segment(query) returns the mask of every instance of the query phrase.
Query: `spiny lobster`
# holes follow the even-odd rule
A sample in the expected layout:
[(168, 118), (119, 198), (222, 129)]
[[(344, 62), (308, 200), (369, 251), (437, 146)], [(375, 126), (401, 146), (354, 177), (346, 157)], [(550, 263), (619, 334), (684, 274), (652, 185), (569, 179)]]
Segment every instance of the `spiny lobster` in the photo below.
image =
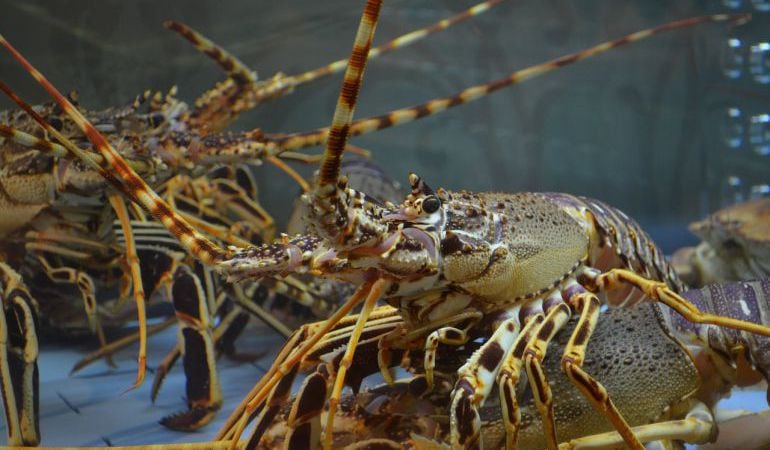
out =
[(770, 198), (762, 198), (742, 203), (722, 209), (701, 220), (690, 225), (690, 230), (703, 240), (696, 248), (688, 247), (678, 250), (672, 258), (675, 267), (688, 284), (695, 286), (718, 282), (756, 279), (770, 276)]
[[(458, 379), (450, 395), (450, 445), (461, 449), (480, 446), (480, 408), (496, 381), (500, 388), (507, 447), (515, 446), (519, 423), (515, 387), (525, 368), (550, 449), (557, 448), (552, 393), (541, 365), (550, 341), (576, 311), (580, 318), (561, 360), (561, 368), (592, 405), (603, 412), (631, 448), (644, 448), (599, 382), (581, 369), (588, 342), (598, 319), (602, 299), (615, 306), (636, 304), (646, 297), (666, 305), (689, 320), (770, 336), (770, 328), (750, 322), (703, 313), (677, 293), (678, 280), (657, 248), (630, 218), (601, 202), (562, 194), (474, 194), (466, 192), (433, 191), (416, 175), (410, 176), (411, 193), (400, 206), (378, 204), (338, 179), (340, 161), (351, 126), (353, 111), (381, 2), (370, 0), (364, 12), (330, 131), (317, 185), (307, 197), (311, 234), (292, 238), (284, 236), (276, 243), (242, 249), (222, 249), (201, 235), (152, 191), (66, 99), (4, 40), (0, 40), (76, 121), (99, 151), (117, 188), (149, 210), (187, 249), (204, 263), (215, 264), (233, 279), (264, 277), (303, 271), (324, 274), (359, 284), (357, 291), (322, 327), (300, 329), (287, 344), (278, 359), (220, 435), (235, 446), (248, 421), (256, 416), (257, 424), (247, 446), (255, 446), (277, 412), (301, 360), (353, 307), (363, 303), (336, 373), (319, 371), (305, 381), (313, 397), (299, 397), (289, 416), (288, 445), (312, 445), (319, 428), (314, 421), (331, 390), (323, 440), (325, 448), (331, 447), (333, 422), (346, 376), (366, 323), (379, 297), (396, 307), (404, 323), (378, 341), (378, 363), (387, 378), (392, 352), (424, 347), (427, 383), (430, 388), (438, 343), (460, 346), (480, 336), (489, 338), (458, 371)], [(664, 30), (707, 21), (744, 20), (744, 16), (717, 15), (686, 20), (645, 31), (552, 62), (547, 67), (557, 67)], [(500, 86), (496, 84), (463, 92), (458, 101), (471, 99)], [(509, 85), (526, 77), (516, 76), (503, 81)]]
[[(51, 104), (21, 113), (6, 113), (1, 127), (4, 149), (3, 205), (17, 211), (4, 218), (2, 232), (23, 236), (6, 240), (29, 252), (51, 252), (56, 261), (50, 262), (39, 254), (35, 267), (27, 267), (32, 274), (45, 273), (55, 283), (71, 283), (77, 285), (84, 300), (90, 323), (104, 342), (100, 324), (96, 319), (96, 287), (92, 275), (99, 274), (97, 281), (110, 283), (125, 258), (130, 269), (140, 326), (139, 369), (135, 386), (144, 378), (146, 339), (144, 298), (163, 283), (175, 277), (181, 290), (174, 302), (178, 307), (186, 345), (203, 346), (203, 351), (189, 352), (204, 357), (192, 375), (204, 376), (209, 382), (192, 378), (189, 385), (206, 384), (209, 388), (202, 399), (190, 398), (191, 410), (168, 423), (177, 428), (193, 428), (204, 424), (219, 406), (211, 348), (210, 315), (215, 302), (211, 294), (211, 278), (202, 272), (181, 268), (177, 278), (174, 274), (181, 261), (177, 254), (160, 246), (138, 210), (128, 212), (118, 196), (109, 197), (121, 226), (118, 240), (102, 238), (115, 216), (95, 204), (87, 213), (81, 204), (105, 194), (105, 183), (96, 171), (68, 158), (66, 149), (52, 140), (55, 136), (72, 138), (81, 145), (87, 142), (74, 123)], [(199, 174), (208, 167), (224, 162), (258, 162), (262, 157), (280, 165), (271, 152), (280, 148), (273, 145), (270, 149), (258, 130), (242, 133), (221, 133), (222, 129), (240, 114), (268, 100), (289, 93), (294, 87), (342, 70), (347, 61), (340, 61), (294, 76), (277, 75), (266, 81), (258, 81), (255, 74), (236, 58), (184, 25), (169, 21), (165, 25), (178, 33), (225, 69), (228, 78), (203, 94), (192, 109), (175, 98), (175, 88), (166, 96), (145, 92), (129, 105), (95, 112), (80, 109), (137, 168), (159, 188), (179, 182), (180, 176), (169, 178), (178, 173)], [(272, 218), (254, 201), (255, 185), (246, 171), (240, 171), (236, 179), (228, 180), (209, 175), (207, 192), (219, 193), (222, 208), (216, 223), (205, 222), (210, 216), (195, 222), (209, 233), (231, 243), (255, 242), (236, 235), (220, 219), (233, 207), (253, 220), (241, 231), (261, 227), (259, 241), (272, 238)], [(452, 17), (395, 39), (373, 50), (373, 56), (410, 44), (428, 35), (486, 11), (502, 0), (488, 0)], [(278, 281), (271, 284), (313, 303), (302, 290), (301, 284)], [(61, 195), (71, 193), (81, 196), (72, 200), (76, 220), (62, 213)], [(19, 436), (14, 432), (18, 427), (8, 426), (13, 433), (11, 442), (36, 443), (37, 431)], [(43, 134), (29, 126), (41, 117), (52, 124)], [(147, 270), (139, 264), (140, 256), (157, 260), (152, 270)], [(287, 336), (291, 332), (283, 325), (262, 314)], [(168, 196), (182, 203), (186, 196), (171, 192)], [(61, 263), (73, 258), (77, 267), (66, 267)], [(3, 83), (2, 88), (13, 100), (19, 100)], [(147, 113), (139, 113), (137, 108), (149, 102)], [(92, 150), (70, 147), (77, 153), (88, 154)], [(55, 295), (53, 310), (65, 295)], [(173, 352), (162, 367), (167, 367), (178, 352)], [(29, 340), (35, 339), (35, 328), (27, 331)], [(98, 228), (98, 240), (87, 235)], [(138, 240), (133, 237), (135, 226), (140, 226)], [(87, 248), (68, 249), (64, 243)], [(23, 392), (22, 397), (33, 398), (35, 393)], [(95, 249), (107, 254), (96, 259)], [(123, 282), (123, 298), (127, 293), (128, 283)], [(23, 421), (36, 422), (36, 417), (24, 417)], [(99, 350), (102, 356), (115, 346)], [(130, 213), (139, 218), (139, 222), (130, 220)], [(259, 312), (259, 306), (252, 306), (248, 310)], [(29, 227), (38, 231), (23, 234)], [(308, 160), (295, 153), (294, 158)]]

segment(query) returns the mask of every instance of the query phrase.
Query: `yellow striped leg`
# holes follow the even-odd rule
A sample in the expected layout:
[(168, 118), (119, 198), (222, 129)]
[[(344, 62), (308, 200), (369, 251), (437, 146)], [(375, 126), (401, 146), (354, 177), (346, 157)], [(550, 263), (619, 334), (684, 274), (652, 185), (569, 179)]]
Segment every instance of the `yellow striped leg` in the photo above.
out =
[(600, 312), (601, 301), (594, 293), (584, 292), (575, 295), (570, 301), (580, 313), (580, 319), (571, 336), (563, 355), (561, 362), (562, 369), (570, 380), (594, 407), (605, 415), (622, 437), (627, 446), (635, 450), (644, 450), (644, 447), (639, 440), (633, 433), (630, 427), (610, 398), (609, 394), (602, 384), (582, 369), (588, 342), (595, 328)]
[(651, 280), (631, 271), (623, 269), (613, 269), (597, 276), (593, 280), (589, 280), (588, 284), (595, 289), (602, 290), (610, 290), (621, 289), (629, 285), (633, 286), (641, 290), (650, 299), (663, 303), (677, 312), (689, 321), (696, 323), (704, 323), (739, 330), (770, 337), (770, 328), (759, 324), (703, 312), (697, 309), (694, 305), (671, 289), (665, 283)]
[(516, 388), (518, 384), (523, 363), (524, 353), (535, 332), (540, 326), (545, 318), (544, 314), (540, 313), (528, 318), (513, 346), (511, 353), (501, 368), (498, 377), (499, 394), (503, 420), (506, 434), (506, 450), (515, 450), (521, 421), (521, 414), (516, 395)]
[(478, 409), (490, 393), (500, 369), (507, 358), (519, 333), (518, 318), (510, 318), (500, 324), (488, 341), (484, 343), (458, 371), (459, 378), (453, 387), (450, 414), (450, 440), (452, 448), (467, 449), (478, 449), (480, 445), (481, 419)]
[(129, 266), (131, 274), (134, 296), (137, 309), (137, 315), (139, 326), (139, 346), (137, 375), (132, 388), (139, 387), (144, 381), (146, 370), (147, 326), (145, 305), (146, 299), (141, 274), (141, 270), (133, 237), (133, 233), (125, 203), (121, 196), (115, 193), (111, 193), (108, 197), (120, 223), (125, 239), (126, 252), (125, 257), (126, 261)]
[[(639, 441), (646, 443), (657, 441), (670, 440), (682, 441), (695, 444), (701, 444), (713, 441), (717, 430), (714, 418), (710, 410), (701, 403), (696, 403), (683, 420), (673, 420), (639, 426), (631, 428), (633, 435), (637, 437)], [(579, 438), (561, 444), (558, 450), (607, 450), (616, 449), (623, 446), (625, 440), (616, 432), (609, 432), (600, 434)]]
[(542, 417), (545, 439), (549, 450), (557, 450), (557, 441), (553, 405), (553, 396), (542, 363), (546, 353), (547, 347), (553, 338), (564, 326), (572, 315), (568, 304), (561, 302), (552, 307), (547, 313), (545, 319), (536, 331), (532, 341), (528, 344), (524, 357), (524, 362), (536, 406)]

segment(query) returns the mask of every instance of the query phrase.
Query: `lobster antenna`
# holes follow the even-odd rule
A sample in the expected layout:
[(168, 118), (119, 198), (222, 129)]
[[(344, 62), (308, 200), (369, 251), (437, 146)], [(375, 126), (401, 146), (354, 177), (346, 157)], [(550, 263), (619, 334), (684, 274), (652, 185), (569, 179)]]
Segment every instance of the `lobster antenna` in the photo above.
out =
[[(5, 138), (9, 141), (28, 148), (44, 152), (56, 157), (64, 157), (74, 152), (55, 142), (26, 133), (16, 128), (0, 124), (0, 137)], [(129, 164), (138, 172), (149, 171), (149, 166), (145, 161), (141, 160), (126, 159)], [(88, 155), (88, 157), (98, 164), (102, 162), (102, 157), (98, 154), (78, 148), (78, 150), (83, 151)], [(7, 96), (11, 97), (11, 93), (17, 95), (0, 81), (0, 88)], [(17, 96), (15, 101), (26, 110), (28, 108), (34, 111), (29, 105)], [(46, 128), (47, 131), (51, 131)]]
[[(348, 59), (344, 58), (314, 69), (296, 75), (288, 76), (281, 75), (258, 84), (256, 74), (244, 63), (224, 49), (187, 25), (173, 20), (166, 20), (162, 26), (175, 32), (192, 44), (194, 48), (210, 57), (238, 84), (251, 85), (252, 89), (242, 88), (239, 95), (227, 95), (231, 98), (238, 98), (245, 103), (237, 109), (248, 109), (276, 97), (299, 86), (342, 71), (347, 67)], [(406, 47), (430, 35), (446, 29), (462, 21), (479, 15), (499, 4), (504, 0), (485, 0), (453, 16), (395, 38), (381, 45), (370, 49), (368, 57), (372, 59), (397, 49)], [(196, 102), (196, 108), (203, 109), (230, 87), (228, 82), (224, 81), (202, 95)]]
[[(539, 64), (518, 70), (503, 78), (470, 87), (452, 95), (431, 100), (424, 103), (392, 111), (382, 115), (361, 119), (352, 123), (349, 130), (349, 136), (357, 136), (403, 124), (471, 102), (503, 88), (514, 85), (547, 73), (557, 69), (606, 52), (615, 48), (640, 41), (657, 34), (695, 26), (700, 24), (727, 21), (739, 24), (744, 23), (752, 17), (748, 14), (720, 14), (696, 17), (672, 22), (659, 26), (643, 30), (609, 41)], [(280, 149), (277, 154), (289, 150), (295, 150), (312, 146), (321, 145), (329, 134), (329, 128), (325, 127), (312, 131), (287, 134), (269, 134), (265, 137)]]
[[(362, 82), (363, 75), (381, 5), (382, 0), (367, 0), (354, 41), (349, 63), (346, 69), (342, 86), (335, 110), (317, 184), (311, 194), (325, 213), (333, 214), (338, 206), (336, 201), (339, 193), (337, 183), (348, 130), (351, 122), (355, 105)], [(230, 433), (229, 429), (233, 427), (234, 443), (239, 439), (246, 426), (246, 418), (253, 413), (280, 379), (277, 372), (269, 371), (242, 403), (248, 412), (239, 419), (235, 419), (232, 415), (225, 426), (217, 435), (217, 440)], [(372, 282), (366, 282), (325, 322), (323, 327), (330, 329), (357, 304), (370, 294), (373, 289)], [(283, 362), (287, 365), (287, 370), (291, 370), (305, 353), (321, 339), (326, 332), (322, 329), (317, 331), (289, 356), (289, 360)]]
[[(96, 165), (102, 174), (110, 180), (116, 188), (133, 200), (145, 207), (154, 217), (163, 223), (170, 232), (177, 237), (186, 250), (206, 264), (213, 264), (226, 259), (228, 253), (199, 233), (186, 221), (180, 216), (146, 184), (90, 122), (32, 65), (0, 34), (0, 42), (38, 83), (43, 87), (78, 126), (102, 156), (114, 173), (105, 171), (102, 167), (89, 159), (91, 166)], [(80, 150), (65, 137), (59, 134), (58, 138), (71, 151)], [(45, 121), (38, 115), (39, 120)]]
[(168, 29), (175, 32), (193, 45), (195, 49), (207, 55), (221, 67), (223, 68), (229, 77), (243, 83), (255, 83), (258, 77), (249, 67), (235, 56), (223, 48), (190, 27), (180, 22), (172, 20), (167, 20), (163, 22), (163, 26)]
[(349, 62), (346, 69), (341, 90), (338, 99), (330, 128), (316, 188), (316, 196), (331, 186), (335, 192), (340, 170), (342, 156), (348, 136), (348, 132), (352, 121), (354, 110), (361, 86), (367, 58), (372, 41), (375, 27), (381, 5), (381, 0), (368, 0), (366, 5), (358, 28)]
[(46, 152), (55, 157), (63, 157), (71, 153), (68, 150), (59, 144), (50, 141), (21, 131), (12, 127), (0, 124), (0, 136), (22, 146)]
[[(453, 16), (395, 38), (385, 43), (370, 49), (368, 56), (370, 60), (397, 49), (406, 47), (430, 35), (448, 28), (462, 21), (479, 15), (500, 4), (503, 0), (488, 0), (479, 3)], [(293, 88), (326, 76), (340, 72), (347, 67), (348, 59), (341, 59), (327, 65), (295, 75), (286, 77), (283, 81)]]

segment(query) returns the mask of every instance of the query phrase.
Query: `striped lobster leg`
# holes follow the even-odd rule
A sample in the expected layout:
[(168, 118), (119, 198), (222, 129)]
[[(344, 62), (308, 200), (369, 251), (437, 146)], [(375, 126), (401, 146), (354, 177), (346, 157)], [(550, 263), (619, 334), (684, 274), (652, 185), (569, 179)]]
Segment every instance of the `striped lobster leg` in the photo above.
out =
[(9, 444), (13, 446), (29, 445), (34, 446), (40, 442), (39, 421), (39, 384), (37, 360), (38, 355), (37, 326), (37, 306), (17, 273), (7, 264), (0, 262), (0, 300), (2, 307), (0, 314), (0, 385), (6, 418)]

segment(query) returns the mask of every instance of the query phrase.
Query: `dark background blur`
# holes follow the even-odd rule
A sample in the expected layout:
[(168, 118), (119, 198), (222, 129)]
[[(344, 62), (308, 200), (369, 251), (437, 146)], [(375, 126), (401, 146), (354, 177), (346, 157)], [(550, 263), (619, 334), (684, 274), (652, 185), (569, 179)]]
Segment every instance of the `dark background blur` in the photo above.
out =
[[(739, 107), (743, 119), (770, 110), (768, 85), (755, 82), (748, 74), (748, 55), (736, 80), (725, 76), (724, 69), (736, 55), (723, 56), (729, 37), (741, 37), (745, 44), (770, 38), (767, 13), (756, 13), (753, 23), (735, 30), (724, 24), (711, 24), (658, 36), (505, 90), (490, 97), (428, 119), (352, 141), (370, 150), (391, 175), (404, 183), (409, 170), (420, 173), (433, 185), (454, 189), (514, 191), (564, 191), (600, 198), (636, 217), (668, 251), (689, 239), (685, 224), (731, 201), (762, 193), (762, 185), (770, 182), (770, 156), (759, 156), (749, 147), (746, 126), (727, 121), (727, 108)], [(147, 88), (162, 89), (178, 84), (180, 97), (189, 101), (223, 77), (218, 67), (160, 24), (167, 17), (183, 21), (235, 54), (266, 79), (277, 71), (297, 73), (348, 55), (363, 1), (190, 1), (112, 0), (95, 2), (71, 1), (0, 1), (0, 31), (63, 90), (78, 89), (83, 106), (94, 109), (121, 104)], [(369, 64), (356, 117), (374, 114), (454, 92), (469, 85), (504, 76), (511, 71), (647, 27), (690, 16), (728, 11), (722, 1), (685, 1), (519, 0), (502, 4), (486, 14)], [(311, 84), (243, 116), (234, 128), (262, 128), (267, 131), (299, 131), (329, 124), (341, 80), (339, 75)], [(375, 40), (381, 42), (451, 15), (473, 4), (468, 1), (386, 0)], [(283, 222), (298, 188), (281, 171), (263, 167), (258, 170), (263, 204)], [(44, 94), (4, 53), (0, 59), (0, 77), (34, 103), (47, 100)], [(731, 151), (725, 141), (732, 129), (743, 140)], [(753, 11), (749, 0), (740, 3), (743, 11)], [(0, 107), (11, 108), (4, 98)]]

